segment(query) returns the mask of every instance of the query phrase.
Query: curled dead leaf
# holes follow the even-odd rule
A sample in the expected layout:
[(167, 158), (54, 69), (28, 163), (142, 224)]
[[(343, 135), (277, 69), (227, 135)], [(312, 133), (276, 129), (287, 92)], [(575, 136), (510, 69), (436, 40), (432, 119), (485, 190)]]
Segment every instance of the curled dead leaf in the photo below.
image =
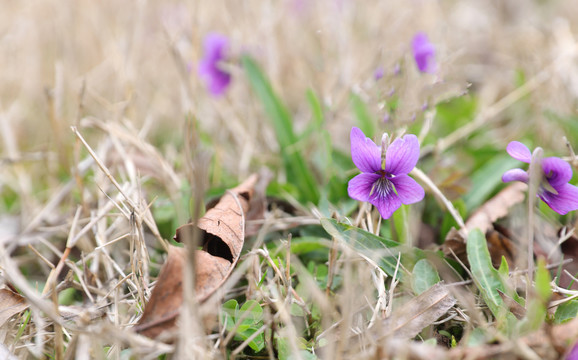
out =
[(7, 288), (2, 288), (0, 291), (0, 328), (13, 316), (23, 311), (29, 307), (24, 298), (18, 293)]
[[(181, 242), (186, 236), (192, 236), (195, 231), (200, 230), (202, 250), (195, 250), (196, 267), (195, 271), (196, 279), (195, 283), (197, 300), (203, 302), (215, 292), (226, 280), (233, 270), (239, 258), (244, 243), (245, 231), (245, 215), (249, 210), (258, 176), (253, 175), (240, 185), (227, 191), (221, 198), (219, 202), (194, 224), (186, 224), (177, 229), (175, 240)], [(143, 315), (135, 328), (136, 331), (151, 338), (155, 338), (163, 332), (175, 328), (176, 319), (183, 301), (183, 292), (182, 285), (186, 259), (186, 249), (174, 246), (170, 246), (167, 259), (161, 270), (157, 283), (145, 308)]]

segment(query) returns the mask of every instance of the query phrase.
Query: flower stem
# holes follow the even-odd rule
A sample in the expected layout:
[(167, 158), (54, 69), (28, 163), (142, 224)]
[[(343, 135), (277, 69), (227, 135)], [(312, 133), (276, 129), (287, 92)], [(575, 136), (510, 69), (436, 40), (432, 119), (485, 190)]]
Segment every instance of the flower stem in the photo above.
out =
[(532, 285), (534, 269), (533, 247), (534, 243), (535, 203), (536, 197), (540, 183), (542, 174), (541, 163), (543, 155), (543, 150), (538, 146), (533, 152), (529, 168), (529, 174), (528, 207), (528, 231), (527, 258), (528, 280), (526, 294), (529, 294), (529, 290)]
[(435, 195), (437, 199), (443, 203), (454, 219), (460, 228), (460, 231), (464, 233), (464, 237), (467, 237), (467, 230), (464, 222), (461, 216), (457, 210), (453, 205), (444, 195), (441, 191), (426, 174), (416, 167), (409, 173), (412, 175), (429, 188), (431, 192)]

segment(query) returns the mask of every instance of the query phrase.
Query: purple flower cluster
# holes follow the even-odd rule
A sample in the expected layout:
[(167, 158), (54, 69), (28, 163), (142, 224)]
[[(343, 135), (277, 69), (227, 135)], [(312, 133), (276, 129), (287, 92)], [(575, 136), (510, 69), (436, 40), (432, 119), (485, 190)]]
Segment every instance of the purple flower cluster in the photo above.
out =
[(204, 55), (199, 64), (198, 72), (200, 77), (203, 78), (207, 85), (209, 92), (214, 96), (222, 96), (231, 82), (231, 75), (220, 67), (220, 63), (226, 60), (229, 46), (229, 40), (225, 36), (218, 34), (208, 34), (204, 40)]
[(418, 68), (420, 72), (429, 73), (435, 73), (437, 70), (437, 65), (435, 59), (435, 48), (433, 44), (429, 41), (428, 37), (425, 33), (421, 32), (415, 35), (413, 39), (412, 44), (413, 55), (416, 62)]
[[(541, 164), (543, 175), (538, 190), (537, 196), (556, 212), (562, 215), (574, 210), (578, 210), (578, 187), (568, 183), (572, 177), (572, 169), (568, 163), (557, 157), (543, 158)], [(523, 144), (517, 141), (513, 141), (508, 144), (507, 149), (508, 154), (515, 159), (530, 164), (532, 156), (530, 150)], [(517, 181), (529, 183), (529, 175), (527, 171), (517, 168), (505, 172), (502, 177), (503, 182)]]
[(417, 136), (409, 134), (395, 140), (392, 144), (388, 146), (385, 155), (385, 166), (382, 166), (382, 150), (358, 128), (353, 127), (350, 135), (352, 159), (354, 163), (362, 173), (349, 180), (348, 191), (350, 197), (357, 200), (369, 202), (375, 206), (383, 218), (388, 219), (402, 204), (411, 204), (421, 201), (425, 195), (424, 190), (417, 182), (407, 175), (415, 166), (419, 158), (420, 148)]

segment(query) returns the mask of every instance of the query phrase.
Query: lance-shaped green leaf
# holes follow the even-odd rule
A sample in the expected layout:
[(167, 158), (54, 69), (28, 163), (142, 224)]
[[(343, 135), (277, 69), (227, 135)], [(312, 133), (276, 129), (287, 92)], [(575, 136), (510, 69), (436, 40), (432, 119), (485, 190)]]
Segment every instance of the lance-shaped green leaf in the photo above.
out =
[(504, 313), (503, 301), (498, 292), (498, 289), (504, 293), (509, 293), (505, 289), (498, 271), (493, 267), (487, 245), (485, 237), (479, 229), (474, 229), (469, 234), (467, 242), (467, 255), (471, 270), (474, 282), (480, 291), (485, 302), (496, 318)]
[(289, 112), (275, 93), (270, 83), (256, 63), (249, 56), (243, 56), (242, 62), (251, 86), (263, 105), (266, 113), (269, 117), (273, 125), (280, 148), (287, 178), (299, 188), (301, 201), (310, 201), (317, 204), (319, 198), (319, 194), (313, 173), (307, 166), (305, 161), (299, 149), (298, 140), (293, 128), (293, 122)]

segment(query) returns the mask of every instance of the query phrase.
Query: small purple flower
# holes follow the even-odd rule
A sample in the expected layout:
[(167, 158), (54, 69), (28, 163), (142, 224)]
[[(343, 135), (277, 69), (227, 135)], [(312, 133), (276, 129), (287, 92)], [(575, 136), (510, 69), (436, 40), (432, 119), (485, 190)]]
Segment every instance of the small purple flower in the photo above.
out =
[(226, 60), (227, 51), (229, 47), (229, 40), (225, 36), (218, 34), (208, 34), (204, 40), (204, 55), (199, 64), (198, 72), (200, 77), (204, 79), (211, 94), (217, 96), (223, 95), (231, 81), (231, 75), (220, 67), (219, 63)]
[(425, 194), (423, 189), (417, 182), (407, 175), (415, 166), (419, 158), (420, 148), (417, 137), (411, 134), (405, 136), (401, 139), (397, 139), (387, 147), (385, 154), (385, 166), (382, 166), (382, 150), (357, 127), (353, 127), (350, 134), (352, 161), (362, 173), (350, 180), (348, 186), (348, 193), (350, 197), (356, 200), (369, 202), (375, 206), (383, 218), (388, 219), (402, 204), (411, 204), (421, 201)]
[(435, 48), (433, 44), (429, 40), (426, 34), (422, 32), (420, 32), (415, 35), (413, 39), (412, 44), (413, 55), (416, 62), (418, 68), (420, 72), (431, 73), (435, 73), (437, 69), (437, 65), (435, 59)]
[[(572, 169), (568, 163), (557, 157), (543, 158), (541, 164), (543, 176), (538, 189), (537, 196), (556, 212), (562, 215), (567, 214), (569, 211), (578, 210), (578, 187), (568, 183), (572, 177)], [(513, 141), (508, 144), (507, 149), (508, 154), (515, 159), (526, 163), (530, 163), (532, 155), (529, 149), (523, 144), (517, 141)], [(521, 181), (528, 184), (529, 179), (529, 175), (527, 171), (517, 168), (505, 172), (502, 177), (502, 181), (506, 182), (515, 181)]]

